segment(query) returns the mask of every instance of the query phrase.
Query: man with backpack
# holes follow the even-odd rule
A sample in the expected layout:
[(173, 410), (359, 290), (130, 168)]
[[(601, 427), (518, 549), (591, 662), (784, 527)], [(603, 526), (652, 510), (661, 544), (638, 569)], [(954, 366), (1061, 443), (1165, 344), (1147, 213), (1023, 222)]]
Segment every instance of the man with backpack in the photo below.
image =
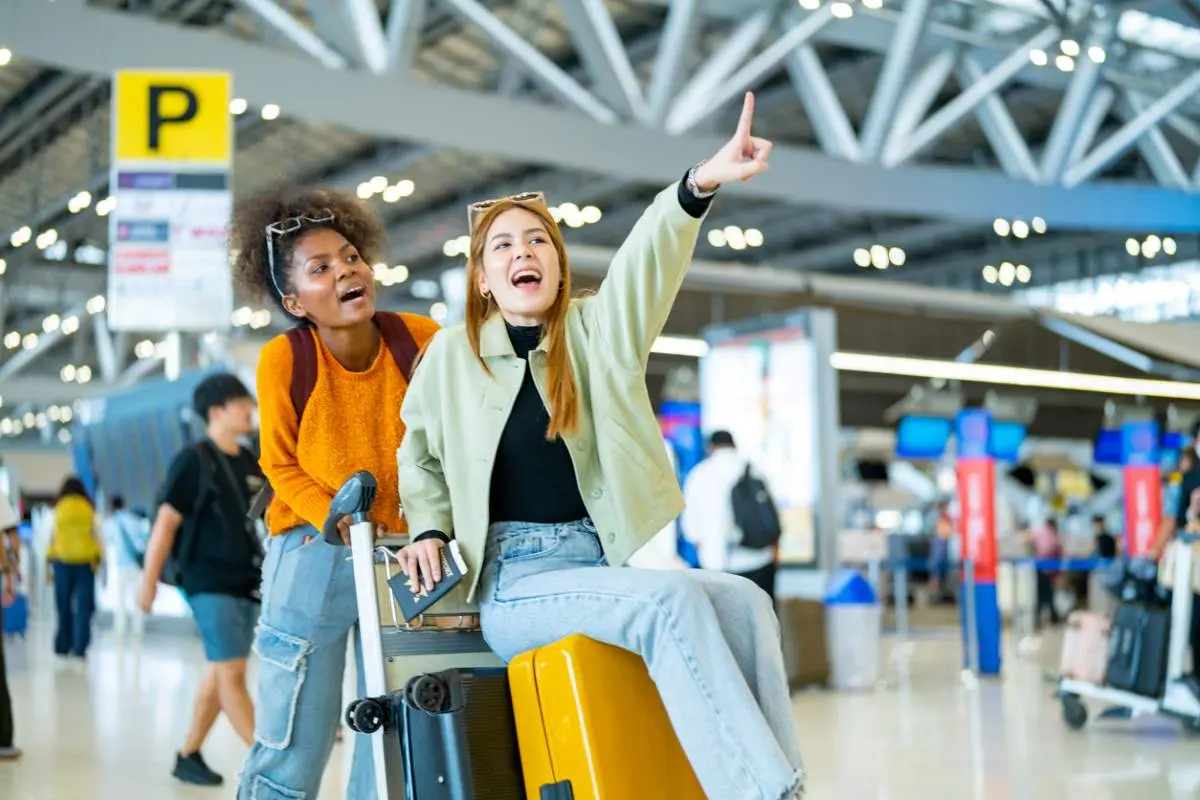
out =
[(189, 603), (208, 662), (197, 694), (191, 730), (175, 761), (174, 776), (184, 782), (209, 786), (222, 784), (223, 778), (206, 765), (199, 751), (221, 710), (248, 747), (253, 743), (254, 709), (244, 677), (260, 609), (262, 545), (248, 513), (252, 499), (265, 482), (256, 459), (238, 440), (252, 432), (255, 402), (246, 386), (234, 375), (219, 372), (204, 379), (193, 392), (193, 410), (206, 424), (206, 438), (181, 451), (172, 463), (160, 494), (160, 503), (146, 553), (139, 604), (146, 614), (152, 607), (160, 580), (179, 587)]
[(733, 573), (751, 580), (775, 599), (776, 547), (781, 531), (777, 509), (766, 485), (738, 453), (732, 436), (728, 431), (718, 430), (709, 437), (709, 456), (690, 471), (684, 485), (685, 510), (682, 518), (683, 534), (697, 546), (701, 568)]

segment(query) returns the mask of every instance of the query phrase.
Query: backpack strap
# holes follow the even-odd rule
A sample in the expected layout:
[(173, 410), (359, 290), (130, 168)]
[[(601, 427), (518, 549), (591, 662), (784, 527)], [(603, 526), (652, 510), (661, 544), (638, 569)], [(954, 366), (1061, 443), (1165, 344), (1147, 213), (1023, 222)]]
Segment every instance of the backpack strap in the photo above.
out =
[(288, 330), (286, 335), (291, 347), (293, 361), (290, 392), (292, 403), (296, 413), (297, 423), (301, 420), (308, 400), (315, 386), (317, 378), (317, 350), (311, 329), (304, 326), (297, 326)]
[(380, 312), (375, 315), (375, 322), (380, 331), (384, 343), (390, 352), (397, 366), (407, 381), (411, 380), (412, 373), (418, 352), (417, 344), (407, 326), (399, 315), (388, 312)]

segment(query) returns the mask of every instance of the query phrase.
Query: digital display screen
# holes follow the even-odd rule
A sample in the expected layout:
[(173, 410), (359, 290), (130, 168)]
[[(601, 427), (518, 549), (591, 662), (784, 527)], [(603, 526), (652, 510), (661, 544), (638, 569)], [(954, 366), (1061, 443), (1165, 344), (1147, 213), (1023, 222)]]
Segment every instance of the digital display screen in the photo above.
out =
[(913, 416), (906, 416), (900, 420), (897, 431), (896, 446), (896, 454), (897, 458), (916, 459), (939, 459), (944, 453), (951, 433), (952, 421), (944, 418)]

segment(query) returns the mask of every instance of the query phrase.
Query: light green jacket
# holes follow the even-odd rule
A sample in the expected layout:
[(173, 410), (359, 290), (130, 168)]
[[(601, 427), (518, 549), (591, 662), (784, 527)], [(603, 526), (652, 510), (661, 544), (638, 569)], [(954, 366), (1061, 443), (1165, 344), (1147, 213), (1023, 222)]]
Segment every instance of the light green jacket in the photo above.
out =
[[(666, 453), (646, 386), (645, 372), (651, 346), (663, 328), (690, 262), (702, 222), (680, 208), (677, 183), (660, 192), (617, 252), (602, 285), (593, 296), (573, 300), (565, 321), (569, 354), (580, 392), (578, 426), (565, 442), (573, 462), (581, 494), (596, 527), (609, 564), (620, 565), (683, 510), (683, 498)], [(501, 315), (496, 313), (483, 324), (479, 349), (492, 374), (488, 375), (475, 358), (462, 324), (441, 329), (430, 342), (406, 394), (400, 413), (407, 429), (398, 452), (399, 486), (403, 512), (413, 533), (440, 530), (457, 539), (471, 575), (467, 600), (473, 601), (480, 574), (489, 524), (490, 483), (499, 441), (524, 378), (526, 362), (514, 353)], [(528, 364), (544, 402), (546, 395), (546, 341), (529, 354)]]

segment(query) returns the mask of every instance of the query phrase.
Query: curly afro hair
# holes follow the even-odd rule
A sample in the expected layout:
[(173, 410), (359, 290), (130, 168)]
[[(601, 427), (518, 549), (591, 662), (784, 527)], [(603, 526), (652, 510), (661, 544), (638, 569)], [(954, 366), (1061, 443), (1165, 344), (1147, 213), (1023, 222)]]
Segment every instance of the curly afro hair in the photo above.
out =
[(249, 199), (240, 204), (235, 213), (231, 233), (231, 248), (236, 255), (233, 265), (234, 282), (237, 289), (247, 297), (260, 300), (268, 297), (289, 317), (276, 284), (286, 292), (290, 289), (290, 266), (292, 250), (298, 237), (294, 234), (273, 237), (275, 252), (275, 274), (272, 282), (267, 249), (268, 243), (265, 228), (272, 223), (294, 217), (320, 218), (332, 212), (333, 219), (329, 222), (303, 223), (301, 231), (322, 227), (333, 229), (353, 244), (367, 264), (375, 263), (381, 255), (386, 237), (382, 222), (365, 204), (352, 194), (321, 188), (309, 189), (281, 189)]

